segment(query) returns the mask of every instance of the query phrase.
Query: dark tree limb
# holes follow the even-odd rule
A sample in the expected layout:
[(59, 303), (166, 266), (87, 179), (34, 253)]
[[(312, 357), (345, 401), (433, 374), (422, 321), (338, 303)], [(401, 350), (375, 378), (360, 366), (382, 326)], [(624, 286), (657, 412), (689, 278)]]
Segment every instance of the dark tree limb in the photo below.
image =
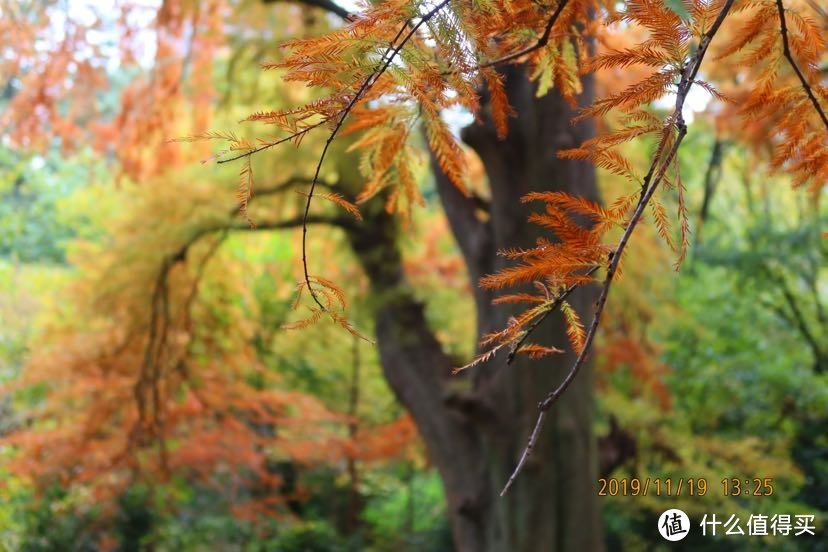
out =
[[(296, 188), (297, 186), (310, 184), (311, 180), (309, 177), (294, 176), (281, 183), (274, 186), (262, 188), (255, 191), (255, 196), (273, 195), (282, 193)], [(321, 180), (317, 182), (318, 186), (334, 191), (335, 187), (332, 183)]]
[(599, 475), (603, 478), (609, 477), (615, 469), (625, 464), (638, 456), (638, 444), (633, 435), (619, 426), (617, 418), (613, 415), (610, 415), (609, 420), (610, 430), (607, 435), (599, 438), (598, 449), (599, 447)]
[[(163, 433), (164, 418), (159, 385), (162, 374), (162, 360), (167, 348), (167, 338), (172, 322), (169, 299), (169, 276), (176, 265), (186, 262), (189, 250), (205, 236), (221, 233), (220, 238), (213, 243), (197, 268), (196, 281), (186, 299), (187, 311), (196, 297), (200, 278), (206, 264), (214, 255), (227, 233), (231, 231), (254, 231), (296, 228), (309, 224), (325, 224), (346, 229), (354, 226), (355, 222), (344, 215), (336, 216), (320, 216), (298, 217), (261, 223), (253, 227), (243, 221), (232, 220), (200, 227), (176, 250), (163, 257), (153, 287), (147, 341), (139, 377), (133, 387), (133, 394), (136, 400), (139, 414), (137, 423), (131, 433), (129, 441), (133, 442), (146, 433), (142, 430), (150, 429), (150, 434), (157, 437)], [(159, 441), (162, 467), (166, 465), (166, 451), (163, 437)], [(288, 181), (270, 190), (275, 192), (285, 190), (292, 181)], [(192, 326), (188, 313), (185, 325)], [(147, 411), (148, 403), (152, 408), (150, 417)], [(180, 362), (175, 365), (181, 367)]]
[(709, 210), (721, 173), (721, 168), (725, 146), (725, 142), (717, 137), (711, 151), (710, 157), (704, 178), (704, 193), (699, 215), (699, 221), (696, 233), (696, 245), (701, 243), (703, 227), (709, 215)]
[[(357, 437), (359, 426), (358, 412), (360, 396), (360, 367), (361, 363), (359, 351), (359, 338), (354, 335), (352, 343), (352, 357), (348, 409), (348, 436), (354, 442)], [(359, 472), (355, 458), (349, 454), (346, 464), (346, 469), (349, 479), (348, 504), (346, 518), (346, 534), (352, 535), (358, 530), (360, 520), (359, 511), (360, 507), (359, 478)]]
[(439, 470), (447, 491), (448, 507), (456, 544), (459, 550), (484, 550), (484, 530), (479, 524), (480, 497), (473, 493), (481, 488), (482, 467), (480, 463), (478, 436), (473, 424), (476, 412), (464, 411), (451, 391), (450, 373), (454, 363), (430, 326), (424, 312), (424, 306), (417, 298), (406, 277), (398, 237), (398, 221), (384, 209), (385, 199), (381, 194), (365, 204), (365, 212), (373, 213), (363, 223), (345, 231), (347, 238), (370, 283), (377, 344), (384, 375), (395, 395), (412, 416), (427, 447), (429, 456)]
[(823, 373), (828, 367), (828, 355), (823, 349), (818, 338), (808, 322), (802, 309), (790, 286), (783, 275), (775, 273), (766, 264), (762, 264), (761, 268), (771, 281), (777, 285), (789, 310), (787, 311), (775, 305), (771, 308), (785, 320), (796, 327), (798, 332), (808, 345), (814, 357), (814, 371), (818, 374)]
[[(485, 313), (493, 298), (492, 293), (476, 284), (484, 275), (493, 272), (494, 243), (490, 218), (487, 212), (481, 217), (479, 201), (472, 197), (467, 196), (451, 182), (436, 162), (433, 152), (429, 149), (432, 173), (435, 177), (436, 188), (452, 232), (468, 267), (470, 280), (478, 313)], [(483, 319), (482, 314), (478, 320), (478, 335), (483, 335), (490, 330), (491, 321)]]

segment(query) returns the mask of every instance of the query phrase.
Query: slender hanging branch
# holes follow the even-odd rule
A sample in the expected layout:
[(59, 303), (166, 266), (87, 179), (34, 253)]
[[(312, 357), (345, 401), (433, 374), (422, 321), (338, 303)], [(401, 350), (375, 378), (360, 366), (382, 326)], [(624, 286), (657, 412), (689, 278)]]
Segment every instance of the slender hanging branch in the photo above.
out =
[[(427, 13), (421, 16), (417, 24), (411, 26), (411, 18), (405, 21), (381, 57), (381, 64), (378, 69), (370, 73), (348, 103), (337, 115), (336, 123), (327, 139), (316, 165), (314, 175), (310, 182), (302, 218), (302, 260), (304, 284), (313, 300), (323, 312), (327, 312), (327, 308), (321, 302), (312, 284), (307, 261), (307, 241), (309, 214), (310, 208), (320, 176), (321, 169), (330, 146), (338, 134), (347, 118), (357, 103), (371, 88), (385, 72), (404, 46), (416, 33), (422, 25), (432, 18), (449, 3), (449, 0), (444, 0)], [(286, 142), (303, 137), (307, 133), (330, 122), (327, 118), (281, 139), (263, 145), (232, 157), (218, 160), (219, 164), (226, 163), (249, 157), (255, 154)], [(407, 29), (410, 30), (397, 45), (397, 42)]]
[(685, 65), (678, 86), (674, 111), (667, 120), (667, 124), (676, 126), (678, 133), (672, 145), (665, 155), (664, 148), (659, 147), (643, 183), (641, 196), (621, 238), (611, 254), (606, 276), (595, 309), (594, 316), (579, 354), (563, 381), (538, 405), (539, 414), (526, 446), (514, 470), (500, 494), (503, 497), (511, 487), (524, 467), (527, 460), (536, 446), (546, 414), (572, 382), (584, 364), (596, 335), (613, 280), (625, 248), (646, 207), (676, 155), (679, 147), (687, 131), (682, 112), (687, 95), (694, 82), (710, 42), (730, 10), (734, 0), (726, 0), (714, 23), (703, 37), (696, 52)]
[(788, 33), (784, 6), (782, 0), (776, 0), (776, 4), (779, 15), (780, 26), (780, 30), (782, 38), (784, 55), (788, 61), (800, 81), (802, 86), (820, 117), (827, 130), (828, 130), (828, 118), (822, 108), (813, 92), (812, 88), (797, 65), (790, 51)]
[[(324, 146), (317, 163), (315, 173), (308, 191), (302, 220), (307, 221), (316, 186), (319, 179), (320, 172), (330, 146), (341, 129), (344, 122), (351, 112), (356, 104), (371, 88), (385, 72), (402, 49), (416, 33), (422, 25), (431, 19), (448, 4), (450, 0), (443, 0), (428, 12), (420, 17), (419, 21), (412, 27), (410, 18), (403, 24), (381, 58), (384, 62), (379, 69), (370, 74), (342, 111)], [(323, 312), (328, 311), (320, 300), (312, 285), (307, 263), (307, 241), (308, 225), (303, 221), (302, 229), (303, 233), (302, 242), (302, 259), (304, 282), (313, 300)], [(395, 45), (406, 29), (410, 30), (402, 39), (399, 44)]]

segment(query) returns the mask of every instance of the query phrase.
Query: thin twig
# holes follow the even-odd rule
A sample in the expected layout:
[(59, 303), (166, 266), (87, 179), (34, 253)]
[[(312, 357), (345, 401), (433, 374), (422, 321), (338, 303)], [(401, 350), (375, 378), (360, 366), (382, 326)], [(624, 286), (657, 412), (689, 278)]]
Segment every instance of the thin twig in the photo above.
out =
[(812, 0), (806, 0), (806, 2), (820, 17), (824, 19), (828, 18), (828, 11), (818, 5)]
[(676, 126), (678, 133), (672, 145), (666, 155), (662, 155), (663, 149), (659, 148), (652, 162), (644, 182), (645, 187), (636, 208), (627, 224), (625, 231), (613, 252), (599, 298), (596, 304), (594, 316), (581, 350), (565, 378), (538, 406), (539, 412), (537, 420), (528, 442), (515, 468), (499, 496), (506, 494), (524, 467), (528, 458), (536, 446), (546, 413), (571, 384), (585, 362), (598, 329), (614, 276), (617, 270), (625, 248), (647, 205), (654, 194), (674, 158), (687, 131), (682, 115), (683, 107), (688, 93), (699, 70), (708, 46), (730, 9), (734, 0), (727, 0), (710, 29), (703, 37), (696, 52), (685, 66), (678, 87), (674, 112), (667, 120), (671, 124)]
[[(557, 309), (564, 301), (578, 286), (578, 284), (572, 284), (559, 295), (554, 300), (549, 306), (547, 310), (527, 328), (520, 338), (515, 343), (511, 345), (511, 350), (506, 361), (507, 366), (512, 364), (521, 346), (549, 315)], [(584, 276), (587, 277), (595, 273), (601, 267), (595, 266), (585, 273)]]
[(784, 54), (800, 81), (806, 93), (820, 117), (827, 130), (828, 130), (828, 118), (819, 103), (813, 92), (811, 87), (798, 67), (790, 51), (786, 19), (784, 11), (785, 9), (782, 0), (776, 0), (776, 4), (779, 15), (781, 36), (782, 36)]
[(242, 154), (237, 155), (233, 157), (216, 160), (217, 164), (222, 164), (227, 163), (251, 156), (262, 151), (295, 139), (323, 125), (328, 120), (323, 120), (279, 140), (265, 144), (259, 147), (249, 150)]

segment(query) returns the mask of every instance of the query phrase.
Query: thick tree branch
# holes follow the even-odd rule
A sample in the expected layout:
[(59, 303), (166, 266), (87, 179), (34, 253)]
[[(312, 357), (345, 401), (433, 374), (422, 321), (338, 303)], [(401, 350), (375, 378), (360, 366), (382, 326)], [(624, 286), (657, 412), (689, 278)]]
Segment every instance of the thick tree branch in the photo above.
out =
[(244, 231), (275, 230), (297, 228), (304, 224), (315, 225), (326, 225), (346, 229), (353, 228), (357, 222), (351, 217), (343, 215), (330, 216), (320, 215), (311, 215), (305, 218), (300, 216), (287, 219), (271, 221), (260, 222), (253, 226), (244, 221), (230, 220), (207, 225), (197, 229), (183, 245), (174, 253), (168, 257), (173, 260), (180, 261), (185, 260), (187, 252), (198, 240), (210, 234), (223, 231)]
[(433, 151), (429, 149), (432, 170), (438, 194), (455, 238), (470, 269), (472, 278), (475, 283), (482, 273), (477, 274), (486, 245), (491, 243), (491, 229), (488, 221), (478, 215), (478, 210), (485, 210), (482, 199), (475, 196), (467, 196), (454, 184), (442, 170), (436, 160)]
[(808, 4), (820, 17), (824, 19), (828, 19), (828, 11), (826, 11), (824, 7), (819, 6), (814, 0), (805, 0)]
[(218, 159), (217, 164), (229, 163), (244, 158), (249, 157), (260, 152), (284, 143), (295, 140), (307, 134), (311, 131), (321, 126), (327, 122), (325, 119), (310, 126), (304, 128), (288, 136), (273, 142), (270, 142), (256, 148), (249, 150), (244, 153), (233, 156), (228, 158)]
[[(292, 189), (300, 185), (308, 185), (312, 182), (311, 178), (307, 177), (294, 176), (283, 182), (274, 186), (257, 189), (255, 192), (255, 196), (275, 195)], [(317, 182), (318, 186), (328, 189), (333, 190), (335, 189), (335, 184), (321, 180)]]

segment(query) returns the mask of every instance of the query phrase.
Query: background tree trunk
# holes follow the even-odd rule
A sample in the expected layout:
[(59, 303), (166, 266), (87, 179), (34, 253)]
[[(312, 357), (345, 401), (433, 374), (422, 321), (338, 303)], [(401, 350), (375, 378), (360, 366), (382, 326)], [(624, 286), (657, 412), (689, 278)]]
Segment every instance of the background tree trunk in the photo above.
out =
[[(539, 446), (519, 480), (503, 500), (498, 495), (524, 447), (537, 414), (537, 403), (559, 382), (575, 358), (571, 353), (537, 361), (520, 360), (506, 368), (504, 354), (462, 376), (451, 376), (452, 362), (426, 322), (422, 308), (404, 276), (395, 220), (384, 212), (381, 200), (366, 206), (365, 222), (347, 236), (371, 282), (378, 345), (384, 372), (397, 397), (413, 416), (432, 459), (443, 479), (456, 549), (463, 551), (572, 551), (601, 550), (603, 540), (594, 486), (597, 475), (597, 454), (592, 429), (591, 370), (587, 367), (549, 414)], [(499, 141), (490, 120), (465, 128), (462, 135), (465, 142), (478, 153), (486, 169), (491, 195), (489, 204), (462, 195), (439, 171), (435, 171), (438, 190), (453, 232), (467, 264), (475, 293), (478, 335), (504, 327), (516, 308), (491, 305), (492, 293), (478, 289), (477, 279), (504, 266), (496, 252), (504, 247), (533, 246), (539, 230), (525, 221), (531, 211), (539, 206), (521, 204), (520, 197), (533, 190), (561, 190), (598, 200), (594, 171), (588, 164), (557, 159), (557, 150), (576, 146), (594, 131), (587, 122), (572, 126), (573, 109), (554, 92), (536, 99), (534, 88), (519, 65), (505, 69), (507, 95), (519, 116), (512, 120), (508, 137)], [(545, 322), (535, 336), (538, 343), (567, 347), (563, 319), (558, 313)], [(589, 288), (572, 295), (572, 304), (588, 321), (595, 294)], [(581, 101), (584, 106), (591, 98), (591, 82), (586, 80)]]

